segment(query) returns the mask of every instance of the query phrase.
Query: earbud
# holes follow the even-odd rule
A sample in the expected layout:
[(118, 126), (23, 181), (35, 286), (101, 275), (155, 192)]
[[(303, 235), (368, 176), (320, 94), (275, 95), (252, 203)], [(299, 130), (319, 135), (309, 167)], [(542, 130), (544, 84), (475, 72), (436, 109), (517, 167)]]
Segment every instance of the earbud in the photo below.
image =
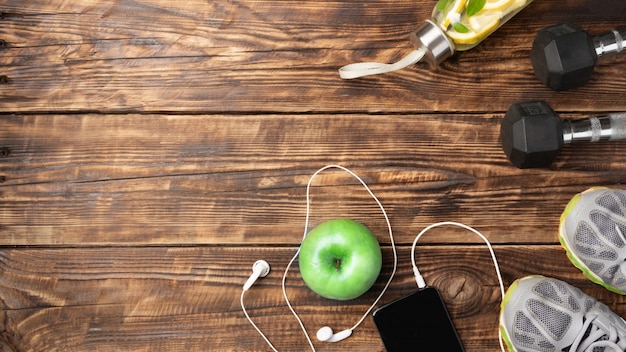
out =
[(263, 277), (267, 276), (270, 271), (270, 267), (268, 263), (264, 260), (257, 260), (253, 265), (253, 273), (244, 285), (242, 290), (246, 291), (254, 284), (259, 277)]
[(333, 332), (331, 328), (326, 326), (319, 329), (316, 335), (319, 341), (332, 342), (337, 342), (342, 340), (348, 337), (353, 333), (351, 329), (344, 330), (335, 334)]

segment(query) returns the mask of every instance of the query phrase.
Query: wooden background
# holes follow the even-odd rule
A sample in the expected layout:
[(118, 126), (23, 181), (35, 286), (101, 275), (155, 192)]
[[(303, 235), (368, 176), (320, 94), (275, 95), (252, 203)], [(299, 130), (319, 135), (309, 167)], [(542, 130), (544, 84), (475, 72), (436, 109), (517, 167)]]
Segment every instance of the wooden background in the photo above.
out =
[[(305, 186), (314, 171), (328, 164), (342, 164), (363, 177), (388, 211), (399, 248), (399, 270), (381, 304), (416, 290), (410, 267), (410, 244), (421, 229), (437, 221), (460, 221), (481, 231), (494, 244), (506, 285), (523, 275), (542, 274), (567, 280), (626, 316), (626, 299), (590, 283), (569, 262), (557, 241), (558, 218), (571, 196), (591, 186), (621, 187), (626, 180), (626, 142), (568, 145), (549, 169), (520, 170), (511, 166), (500, 148), (499, 125), (505, 110), (517, 101), (545, 100), (566, 119), (626, 110), (626, 58), (617, 56), (599, 61), (590, 85), (558, 94), (541, 85), (534, 77), (528, 55), (536, 30), (567, 20), (597, 34), (626, 23), (626, 2), (611, 0), (537, 0), (472, 51), (458, 53), (434, 70), (423, 64), (385, 75), (345, 81), (338, 78), (337, 68), (356, 61), (396, 61), (411, 49), (407, 36), (429, 17), (435, 0), (254, 1), (250, 0), (89, 0), (85, 1), (1, 0), (0, 9), (0, 351), (268, 351), (268, 346), (247, 322), (239, 304), (240, 291), (256, 259), (267, 259), (274, 270), (246, 293), (245, 302), (251, 316), (280, 351), (308, 350), (308, 346), (279, 290), (282, 272), (301, 241), (305, 215)], [(470, 232), (449, 227), (431, 230), (420, 242), (417, 259), (427, 281), (441, 290), (467, 351), (496, 351), (500, 293), (486, 246)], [(362, 221), (376, 233), (383, 247), (384, 269), (375, 287), (363, 297), (344, 304), (322, 299), (307, 289), (294, 266), (287, 278), (288, 294), (312, 336), (324, 324), (341, 331), (353, 325), (379, 293), (391, 271), (391, 252), (383, 217), (365, 190), (346, 174), (332, 169), (313, 181), (311, 225), (340, 215)], [(337, 344), (315, 342), (318, 351), (384, 351), (370, 316), (349, 339)]]

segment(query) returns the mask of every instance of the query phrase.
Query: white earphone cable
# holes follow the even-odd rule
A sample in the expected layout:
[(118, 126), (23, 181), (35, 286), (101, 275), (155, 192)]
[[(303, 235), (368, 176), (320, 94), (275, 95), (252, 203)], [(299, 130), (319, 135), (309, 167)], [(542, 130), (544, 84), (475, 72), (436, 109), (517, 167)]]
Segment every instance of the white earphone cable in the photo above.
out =
[[(496, 257), (492, 246), (488, 239), (479, 231), (471, 227), (461, 223), (449, 221), (441, 222), (432, 224), (423, 229), (415, 238), (411, 250), (411, 260), (414, 274), (419, 287), (422, 288), (426, 286), (425, 280), (423, 278), (417, 267), (415, 259), (415, 250), (417, 242), (426, 232), (433, 228), (441, 226), (450, 225), (461, 227), (470, 231), (479, 236), (486, 244), (490, 252), (499, 283), (502, 299), (504, 299), (505, 294), (505, 290), (502, 277)], [(503, 341), (500, 329), (498, 329), (499, 343), (502, 351), (506, 352)]]
[(245, 316), (250, 323), (255, 329), (263, 338), (266, 342), (271, 348), (274, 352), (278, 352), (278, 351), (268, 339), (265, 335), (258, 327), (253, 321), (250, 317), (245, 307), (243, 298), (246, 291), (247, 290), (242, 290), (242, 292), (240, 298), (240, 303)]
[[(366, 183), (352, 171), (344, 167), (337, 165), (327, 165), (314, 173), (309, 180), (306, 189), (306, 213), (303, 240), (306, 238), (308, 228), (310, 211), (310, 189), (312, 182), (317, 175), (323, 171), (332, 168), (337, 168), (348, 173), (360, 182), (375, 201), (381, 210), (387, 224), (391, 244), (394, 258), (392, 271), (389, 278), (381, 292), (377, 298), (359, 320), (349, 330), (351, 331), (357, 328), (380, 300), (390, 285), (395, 275), (397, 268), (397, 253), (391, 225), (385, 209)], [(415, 251), (418, 240), (428, 231), (433, 228), (441, 226), (450, 225), (461, 227), (470, 231), (479, 236), (486, 244), (491, 255), (499, 283), (502, 299), (504, 299), (505, 293), (503, 281), (497, 260), (491, 244), (483, 234), (469, 226), (456, 222), (446, 221), (429, 225), (420, 232), (414, 239), (411, 249), (411, 259), (413, 270), (418, 285), (421, 289), (426, 286), (425, 281), (417, 267), (415, 259)], [(302, 321), (291, 304), (286, 291), (286, 277), (291, 266), (300, 253), (300, 246), (287, 265), (284, 272), (281, 285), (284, 298), (290, 310), (298, 322), (313, 352), (316, 351), (312, 341)], [(262, 331), (254, 323), (247, 312), (244, 305), (244, 299), (245, 289), (241, 294), (240, 301), (242, 309), (246, 317), (251, 324), (271, 348), (274, 352), (278, 352)], [(503, 352), (506, 352), (503, 341), (500, 329), (498, 329), (500, 347)]]
[[(306, 193), (306, 212), (303, 241), (307, 234), (310, 210), (310, 189), (313, 179), (320, 173), (325, 170), (332, 168), (338, 168), (348, 173), (359, 181), (378, 205), (386, 221), (393, 252), (394, 259), (392, 271), (388, 280), (385, 286), (377, 298), (365, 313), (350, 330), (353, 330), (360, 325), (382, 297), (390, 285), (397, 268), (397, 253), (393, 236), (391, 225), (386, 212), (381, 203), (364, 181), (360, 177), (350, 170), (342, 166), (336, 165), (327, 165), (314, 173), (307, 184)], [(313, 344), (303, 323), (289, 301), (286, 290), (286, 277), (290, 267), (300, 253), (300, 246), (287, 265), (283, 276), (282, 285), (283, 295), (290, 310), (297, 320), (309, 343), (312, 350), (315, 351)]]

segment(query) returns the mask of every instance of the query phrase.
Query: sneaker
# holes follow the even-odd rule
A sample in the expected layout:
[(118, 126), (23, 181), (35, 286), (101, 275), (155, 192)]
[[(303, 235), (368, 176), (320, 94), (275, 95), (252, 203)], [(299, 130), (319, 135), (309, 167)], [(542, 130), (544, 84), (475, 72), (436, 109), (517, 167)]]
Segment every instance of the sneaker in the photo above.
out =
[(626, 191), (605, 188), (595, 187), (576, 195), (569, 202), (561, 216), (559, 230), (559, 239), (572, 263), (583, 272), (586, 277), (614, 292), (621, 294), (626, 294), (626, 236)]
[(606, 305), (587, 295), (578, 289), (560, 280), (538, 276), (530, 276), (515, 281), (507, 291), (502, 303), (500, 318), (500, 331), (503, 339), (510, 351), (523, 352), (561, 352), (565, 351), (584, 352), (626, 352), (626, 322), (610, 310)]

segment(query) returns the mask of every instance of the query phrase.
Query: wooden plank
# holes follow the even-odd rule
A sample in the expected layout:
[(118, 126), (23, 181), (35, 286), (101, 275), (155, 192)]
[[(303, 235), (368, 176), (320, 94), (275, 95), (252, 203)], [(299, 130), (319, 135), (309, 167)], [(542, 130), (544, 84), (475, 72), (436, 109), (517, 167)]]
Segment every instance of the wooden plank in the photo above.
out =
[[(260, 280), (243, 298), (249, 314), (280, 350), (307, 350), (307, 344), (295, 320), (285, 305), (280, 287), (283, 270), (294, 252), (293, 248), (148, 247), (131, 248), (0, 249), (0, 312), (3, 328), (0, 338), (6, 350), (135, 350), (139, 351), (162, 350), (233, 350), (267, 350), (265, 343), (246, 321), (239, 304), (241, 288), (250, 273), (252, 262), (259, 258), (266, 258), (272, 267), (271, 275)], [(440, 289), (468, 351), (497, 351), (497, 321), (500, 299), (496, 276), (487, 250), (484, 246), (421, 246), (417, 247), (417, 262), (428, 283)], [(507, 287), (514, 279), (531, 274), (541, 274), (565, 280), (604, 302), (619, 314), (626, 314), (626, 297), (611, 293), (587, 280), (569, 262), (559, 246), (507, 246), (495, 248)], [(358, 320), (381, 290), (391, 271), (391, 251), (385, 247), (383, 272), (374, 288), (364, 296), (349, 302), (337, 302), (321, 299), (306, 288), (300, 278), (296, 264), (289, 272), (287, 283), (289, 298), (311, 334), (325, 324), (337, 329), (347, 328)], [(371, 318), (367, 318), (350, 339), (338, 344), (315, 343), (318, 351), (361, 350), (383, 350)], [(409, 262), (410, 247), (401, 247), (397, 274), (381, 305), (416, 290)], [(533, 260), (527, 260), (529, 250), (533, 253)]]
[[(264, 116), (60, 115), (56, 116), (5, 116), (0, 118), (0, 146), (5, 151), (0, 159), (0, 244), (4, 245), (235, 244), (295, 244), (302, 236), (306, 207), (306, 184), (317, 168), (336, 163), (349, 167), (364, 178), (387, 209), (399, 243), (410, 243), (417, 231), (432, 223), (447, 220), (460, 221), (481, 229), (495, 242), (555, 243), (560, 213), (573, 195), (591, 186), (618, 186), (625, 182), (626, 143), (608, 143), (567, 147), (551, 169), (520, 170), (510, 165), (499, 145), (499, 120), (498, 116), (468, 115), (449, 116), (285, 115)], [(365, 222), (386, 241), (386, 225), (378, 207), (358, 182), (342, 171), (328, 170), (313, 182), (311, 224), (341, 215)], [(433, 237), (432, 241), (475, 241), (463, 231), (451, 229)]]
[(173, 2), (164, 0), (136, 1), (83, 1), (76, 3), (41, 0), (27, 1), (13, 0), (0, 3), (3, 24), (0, 28), (0, 110), (15, 112), (64, 112), (87, 111), (116, 112), (142, 111), (153, 112), (312, 112), (358, 111), (363, 112), (423, 112), (427, 111), (468, 112), (503, 111), (514, 101), (543, 98), (563, 111), (626, 110), (622, 94), (626, 86), (622, 73), (626, 58), (619, 56), (599, 62), (592, 84), (564, 95), (550, 91), (534, 78), (527, 53), (537, 30), (562, 21), (574, 22), (595, 33), (623, 24), (624, 4), (618, 1), (587, 2), (583, 0), (535, 2), (473, 50), (459, 54), (435, 70), (423, 65), (383, 76), (347, 81), (338, 78), (337, 69), (346, 64), (363, 61), (395, 62), (412, 49), (407, 37), (430, 15), (434, 0), (402, 2), (383, 0), (360, 2), (312, 1), (285, 6), (283, 1), (195, 1)]

